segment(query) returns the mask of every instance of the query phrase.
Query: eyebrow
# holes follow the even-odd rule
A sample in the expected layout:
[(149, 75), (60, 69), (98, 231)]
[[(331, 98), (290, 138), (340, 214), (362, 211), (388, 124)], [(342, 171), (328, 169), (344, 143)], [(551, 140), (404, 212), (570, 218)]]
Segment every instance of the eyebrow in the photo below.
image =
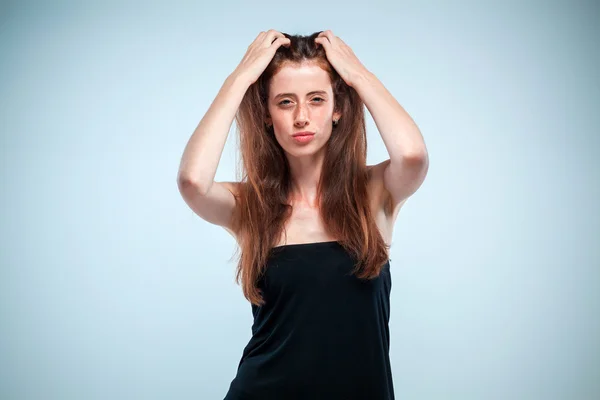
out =
[[(295, 97), (297, 96), (293, 93), (280, 93), (273, 98), (276, 99), (277, 99), (281, 97)], [(327, 95), (327, 92), (322, 90), (318, 90), (316, 91), (312, 91), (306, 94), (309, 96), (315, 94)]]

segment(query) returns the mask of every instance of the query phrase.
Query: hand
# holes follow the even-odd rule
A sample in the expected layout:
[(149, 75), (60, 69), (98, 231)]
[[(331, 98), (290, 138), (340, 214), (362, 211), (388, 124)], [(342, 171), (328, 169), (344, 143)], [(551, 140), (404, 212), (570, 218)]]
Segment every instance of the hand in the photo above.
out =
[(260, 32), (256, 39), (248, 46), (247, 51), (240, 63), (235, 69), (234, 74), (238, 74), (248, 80), (249, 84), (255, 83), (271, 61), (277, 49), (282, 45), (289, 46), (291, 41), (281, 33), (272, 29), (266, 32)]
[(367, 72), (367, 70), (358, 59), (350, 47), (342, 41), (339, 37), (335, 36), (331, 30), (321, 32), (315, 40), (315, 43), (322, 45), (326, 52), (327, 59), (347, 85), (352, 87), (356, 77)]

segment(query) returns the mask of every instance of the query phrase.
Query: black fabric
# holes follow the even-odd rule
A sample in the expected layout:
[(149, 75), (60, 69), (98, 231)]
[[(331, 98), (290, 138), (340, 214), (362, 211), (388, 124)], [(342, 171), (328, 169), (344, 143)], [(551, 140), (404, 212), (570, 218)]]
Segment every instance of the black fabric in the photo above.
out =
[(367, 400), (394, 400), (394, 391), (389, 356), (389, 299), (392, 284), (389, 259), (385, 264), (379, 277), (372, 280), (362, 280), (351, 274), (355, 261), (339, 242), (317, 242), (274, 247), (268, 261), (266, 273), (259, 282), (266, 304), (260, 307), (251, 304), (254, 318), (251, 339), (244, 349), (237, 371), (224, 400), (317, 400), (322, 399)]

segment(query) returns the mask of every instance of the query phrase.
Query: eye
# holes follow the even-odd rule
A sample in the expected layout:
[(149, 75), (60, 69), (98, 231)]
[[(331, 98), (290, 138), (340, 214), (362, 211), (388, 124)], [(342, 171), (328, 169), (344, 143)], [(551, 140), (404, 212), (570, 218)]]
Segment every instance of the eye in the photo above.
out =
[[(290, 100), (289, 100), (285, 99), (287, 100), (283, 100), (277, 104), (280, 105), (287, 105), (290, 103), (284, 103), (286, 102), (290, 102)], [(313, 101), (317, 100), (321, 100), (316, 102), (320, 103), (325, 101), (324, 99), (319, 97), (316, 97), (312, 99)]]

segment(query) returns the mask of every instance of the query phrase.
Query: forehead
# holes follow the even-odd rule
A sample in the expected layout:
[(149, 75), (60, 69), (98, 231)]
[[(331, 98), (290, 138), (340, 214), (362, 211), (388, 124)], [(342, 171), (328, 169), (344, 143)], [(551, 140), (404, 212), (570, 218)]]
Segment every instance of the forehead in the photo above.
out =
[(296, 65), (288, 64), (281, 68), (272, 78), (270, 85), (270, 97), (276, 96), (277, 94), (285, 92), (290, 93), (294, 93), (300, 96), (315, 90), (324, 90), (331, 94), (332, 90), (329, 76), (327, 72), (317, 65), (313, 64), (306, 64)]

